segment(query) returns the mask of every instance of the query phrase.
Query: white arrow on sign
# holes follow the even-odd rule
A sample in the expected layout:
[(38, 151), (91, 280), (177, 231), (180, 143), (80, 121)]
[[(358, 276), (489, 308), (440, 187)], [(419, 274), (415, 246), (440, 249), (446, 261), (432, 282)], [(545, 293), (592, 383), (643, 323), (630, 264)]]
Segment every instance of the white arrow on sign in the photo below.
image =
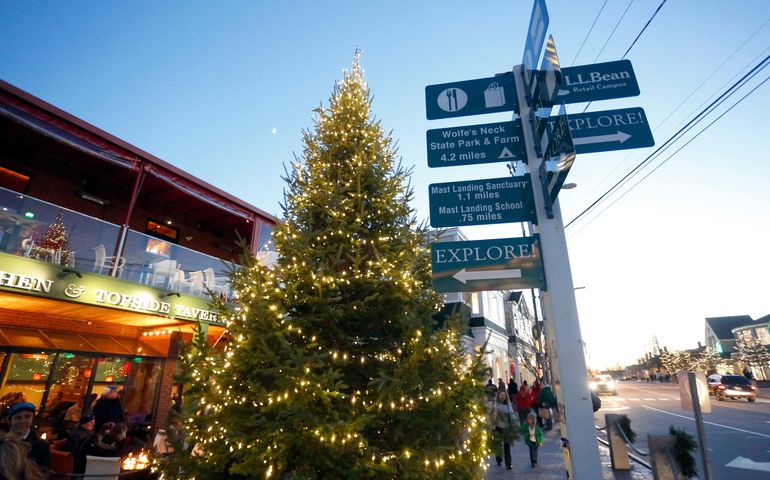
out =
[(466, 269), (462, 269), (452, 277), (466, 285), (467, 281), (478, 280), (488, 280), (512, 278), (521, 278), (522, 274), (520, 269), (495, 270), (481, 271), (466, 271)]
[(729, 467), (747, 469), (751, 470), (760, 471), (770, 472), (770, 462), (756, 462), (748, 458), (738, 456), (725, 466)]
[(561, 89), (557, 91), (557, 96), (563, 96), (568, 94), (572, 92), (569, 90), (565, 90)]
[(573, 144), (577, 146), (578, 145), (592, 144), (597, 143), (601, 143), (616, 142), (623, 143), (632, 136), (620, 131), (614, 134), (604, 135), (585, 137), (573, 137)]

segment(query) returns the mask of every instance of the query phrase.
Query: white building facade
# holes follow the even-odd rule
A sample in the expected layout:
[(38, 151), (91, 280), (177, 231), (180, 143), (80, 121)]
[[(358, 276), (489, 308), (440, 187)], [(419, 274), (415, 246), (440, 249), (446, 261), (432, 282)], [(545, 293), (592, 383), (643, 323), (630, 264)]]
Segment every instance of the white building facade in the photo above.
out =
[[(524, 366), (524, 361), (536, 362), (536, 357), (532, 348), (533, 342), (532, 335), (534, 323), (525, 299), (520, 293), (507, 291), (482, 291), (480, 292), (457, 292), (444, 294), (444, 302), (450, 311), (452, 306), (463, 306), (470, 316), (469, 323), (469, 330), (462, 340), (469, 359), (486, 345), (484, 357), (489, 377), (496, 383), (501, 378), (506, 384), (513, 380), (520, 385), (523, 380), (528, 380), (531, 385), (535, 375)], [(450, 228), (442, 232), (439, 241), (464, 241), (468, 239), (459, 228)]]

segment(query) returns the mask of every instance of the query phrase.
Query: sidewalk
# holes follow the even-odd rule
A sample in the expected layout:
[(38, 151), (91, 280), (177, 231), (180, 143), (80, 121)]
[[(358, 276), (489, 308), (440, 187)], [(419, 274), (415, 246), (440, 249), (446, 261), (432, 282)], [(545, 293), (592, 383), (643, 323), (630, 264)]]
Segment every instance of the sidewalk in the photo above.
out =
[[(530, 467), (528, 447), (521, 441), (515, 444), (511, 449), (513, 463), (512, 470), (506, 470), (505, 465), (497, 466), (494, 456), (490, 458), (489, 467), (487, 471), (486, 480), (521, 480), (525, 479), (550, 480), (566, 480), (566, 475), (559, 431), (558, 427), (548, 432), (544, 432), (545, 436), (545, 444), (540, 447), (538, 455), (538, 465), (534, 468)], [(601, 480), (653, 480), (652, 473), (645, 468), (633, 463), (633, 469), (629, 471), (622, 471), (614, 472), (611, 467), (608, 449), (602, 445), (599, 445), (603, 470), (603, 476)]]
[(757, 389), (757, 394), (759, 398), (770, 399), (770, 388), (766, 387), (762, 387)]

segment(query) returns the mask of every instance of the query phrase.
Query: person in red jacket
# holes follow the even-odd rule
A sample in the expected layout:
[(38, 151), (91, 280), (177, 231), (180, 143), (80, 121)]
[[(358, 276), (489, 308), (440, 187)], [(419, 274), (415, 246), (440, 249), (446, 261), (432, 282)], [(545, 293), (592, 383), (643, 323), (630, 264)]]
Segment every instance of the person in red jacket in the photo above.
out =
[[(541, 390), (542, 385), (537, 378), (533, 383), (533, 384), (530, 390), (531, 403), (531, 407), (536, 414), (538, 406), (537, 403), (537, 399)], [(543, 428), (540, 417), (537, 418), (538, 425)]]
[(522, 385), (519, 390), (519, 391), (515, 396), (516, 408), (520, 421), (522, 424), (526, 422), (527, 415), (530, 413), (532, 406), (533, 401), (530, 390), (526, 385)]

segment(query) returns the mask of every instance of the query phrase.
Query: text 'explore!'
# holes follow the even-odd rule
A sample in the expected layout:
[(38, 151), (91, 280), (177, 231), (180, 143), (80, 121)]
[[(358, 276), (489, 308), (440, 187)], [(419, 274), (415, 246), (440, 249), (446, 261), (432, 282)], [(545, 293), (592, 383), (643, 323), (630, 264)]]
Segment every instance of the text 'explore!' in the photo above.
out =
[(544, 284), (539, 242), (539, 236), (529, 237), (434, 243), (431, 247), (432, 259), (432, 279), (434, 289), (439, 292), (448, 292), (540, 288), (544, 288)]

